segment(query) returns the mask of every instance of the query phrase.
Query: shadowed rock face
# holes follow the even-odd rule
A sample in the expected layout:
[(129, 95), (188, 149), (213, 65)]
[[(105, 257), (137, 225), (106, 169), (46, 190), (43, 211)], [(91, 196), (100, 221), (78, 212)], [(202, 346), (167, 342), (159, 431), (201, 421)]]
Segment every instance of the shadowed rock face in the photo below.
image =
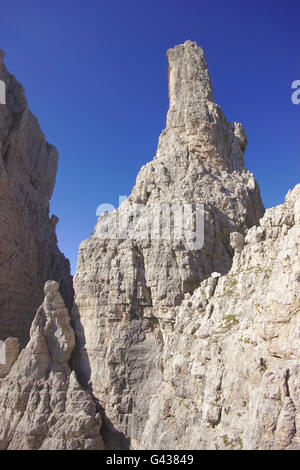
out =
[(74, 371), (72, 372), (68, 364), (75, 342), (74, 332), (71, 327), (69, 314), (61, 295), (58, 290), (59, 286), (57, 282), (48, 281), (45, 286), (45, 298), (43, 303), (36, 313), (30, 332), (30, 341), (17, 359), (8, 375), (0, 381), (0, 449), (19, 450), (38, 450), (105, 449), (100, 432), (102, 420), (90, 395), (82, 389), (78, 382)]
[(142, 446), (144, 432), (156, 433), (149, 423), (149, 410), (161, 388), (165, 373), (164, 352), (167, 330), (177, 317), (175, 308), (180, 306), (186, 293), (190, 295), (215, 271), (221, 274), (227, 273), (232, 265), (233, 250), (230, 245), (230, 232), (244, 233), (257, 222), (264, 212), (255, 178), (245, 167), (243, 156), (247, 142), (245, 132), (240, 124), (227, 122), (219, 106), (215, 104), (207, 66), (203, 51), (194, 43), (188, 41), (168, 51), (170, 104), (166, 128), (160, 135), (156, 157), (141, 169), (130, 197), (117, 211), (118, 216), (124, 215), (130, 204), (144, 204), (148, 215), (157, 203), (178, 204), (203, 204), (205, 217), (204, 244), (203, 249), (190, 249), (186, 239), (157, 240), (149, 239), (99, 239), (99, 230), (110, 220), (105, 216), (100, 218), (92, 238), (81, 243), (74, 285), (76, 299), (72, 314), (75, 327), (77, 343), (72, 362), (82, 382), (91, 388), (115, 426), (131, 438), (132, 447)]
[(54, 279), (60, 282), (63, 296), (68, 306), (72, 305), (72, 280), (70, 274), (69, 263), (58, 249), (55, 228), (58, 220), (55, 216), (49, 217), (49, 203), (55, 183), (58, 157), (55, 147), (47, 143), (37, 120), (29, 110), (23, 88), (7, 70), (3, 62), (4, 52), (0, 53), (0, 79), (6, 83), (6, 105), (0, 104), (0, 271), (0, 339), (4, 340), (10, 336), (18, 337), (22, 348), (28, 340), (30, 326), (37, 308), (42, 303), (44, 283), (49, 279)]
[(0, 343), (0, 347), (4, 347), (0, 353), (0, 378), (2, 378), (6, 376), (10, 370), (13, 364), (17, 358), (19, 354), (19, 343), (17, 338), (14, 338), (8, 337), (3, 344)]

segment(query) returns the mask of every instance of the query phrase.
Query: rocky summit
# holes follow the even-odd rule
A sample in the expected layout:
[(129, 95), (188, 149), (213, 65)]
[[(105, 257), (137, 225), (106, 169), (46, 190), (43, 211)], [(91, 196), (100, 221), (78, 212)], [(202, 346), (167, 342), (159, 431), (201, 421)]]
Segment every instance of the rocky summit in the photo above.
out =
[[(56, 246), (55, 219), (49, 219), (48, 206), (55, 180), (57, 153), (44, 139), (36, 120), (28, 109), (22, 88), (1, 64), (0, 72), (8, 85), (8, 104), (0, 107), (1, 168), (0, 219), (8, 222), (1, 224), (0, 265), (0, 338), (7, 347), (7, 364), (0, 365), (0, 449), (300, 449), (299, 353), (300, 273), (300, 184), (290, 191), (283, 205), (264, 211), (255, 177), (245, 168), (244, 158), (247, 140), (242, 124), (227, 121), (220, 107), (214, 102), (212, 86), (203, 50), (195, 42), (187, 41), (168, 51), (170, 104), (165, 127), (159, 138), (156, 157), (140, 170), (131, 194), (114, 212), (101, 214), (92, 236), (80, 244), (77, 269), (73, 281), (75, 296), (72, 308), (72, 290), (67, 263)], [(27, 345), (28, 325), (38, 304)]]

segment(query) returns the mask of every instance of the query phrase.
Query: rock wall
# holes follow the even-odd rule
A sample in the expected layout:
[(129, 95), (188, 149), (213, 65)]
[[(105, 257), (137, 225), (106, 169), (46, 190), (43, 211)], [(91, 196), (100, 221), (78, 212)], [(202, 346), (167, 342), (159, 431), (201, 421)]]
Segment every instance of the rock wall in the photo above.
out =
[[(257, 185), (253, 176), (245, 167), (243, 156), (247, 140), (241, 124), (227, 122), (219, 106), (215, 104), (207, 66), (203, 51), (194, 43), (188, 41), (168, 51), (170, 104), (166, 128), (160, 135), (156, 157), (139, 171), (131, 196), (114, 213), (101, 216), (92, 236), (80, 245), (77, 271), (74, 277), (75, 302), (72, 314), (76, 336), (76, 346), (72, 361), (80, 381), (91, 390), (116, 428), (130, 438), (132, 447), (204, 447), (200, 440), (188, 442), (181, 437), (186, 433), (183, 426), (179, 437), (168, 439), (168, 434), (157, 432), (158, 420), (153, 419), (156, 402), (164, 387), (167, 368), (165, 361), (168, 349), (165, 324), (170, 326), (175, 321), (186, 294), (191, 295), (215, 272), (225, 275), (231, 268), (233, 253), (229, 235), (234, 232), (245, 234), (250, 227), (258, 223), (264, 212)], [(109, 231), (114, 216), (124, 218), (136, 228), (135, 209), (142, 205), (147, 216), (155, 209), (157, 204), (177, 205), (190, 204), (203, 204), (205, 220), (204, 229), (204, 247), (196, 250), (186, 237), (173, 237), (169, 239), (145, 237), (146, 227), (139, 227), (138, 237), (103, 237), (103, 232)], [(180, 334), (171, 331), (173, 355), (179, 350)], [(175, 211), (171, 217), (171, 233), (176, 230)], [(203, 418), (196, 413), (186, 419), (197, 422)], [(160, 426), (169, 425), (164, 422), (165, 414), (160, 413)], [(184, 384), (184, 375), (178, 377)]]
[(73, 294), (69, 263), (58, 249), (55, 228), (58, 220), (56, 216), (49, 217), (49, 203), (55, 183), (58, 158), (57, 150), (46, 141), (37, 120), (29, 110), (23, 88), (7, 70), (3, 62), (4, 53), (0, 50), (0, 79), (6, 83), (6, 105), (0, 103), (0, 271), (0, 339), (4, 340), (8, 337), (13, 336), (18, 338), (22, 347), (28, 342), (30, 326), (37, 308), (42, 303), (44, 283), (50, 278), (60, 282), (63, 296), (69, 308), (71, 306)]
[(158, 318), (163, 341), (161, 364), (163, 379), (157, 392), (148, 399), (150, 404), (146, 423), (140, 438), (132, 442), (134, 448), (165, 449), (249, 449), (253, 450), (300, 449), (300, 398), (299, 394), (300, 372), (299, 352), (300, 348), (300, 183), (287, 196), (284, 204), (266, 211), (259, 224), (248, 231), (244, 246), (241, 237), (234, 233), (232, 237), (235, 253), (231, 270), (224, 277), (215, 272), (198, 287), (192, 295), (186, 294), (182, 304), (169, 310)]

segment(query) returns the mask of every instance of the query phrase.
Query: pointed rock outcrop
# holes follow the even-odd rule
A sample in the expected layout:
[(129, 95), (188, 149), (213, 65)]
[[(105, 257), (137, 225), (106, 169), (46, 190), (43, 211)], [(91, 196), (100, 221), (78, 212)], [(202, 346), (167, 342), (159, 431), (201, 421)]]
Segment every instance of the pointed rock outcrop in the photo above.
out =
[(68, 364), (75, 342), (74, 333), (70, 324), (70, 317), (59, 290), (59, 283), (49, 280), (45, 285), (45, 297), (43, 303), (36, 313), (30, 332), (30, 341), (22, 351), (6, 377), (0, 381), (0, 449), (17, 450), (76, 450), (103, 449), (104, 445), (100, 433), (102, 421), (90, 394), (83, 390), (78, 382), (74, 371), (72, 372)]
[[(225, 275), (231, 268), (233, 253), (229, 234), (238, 232), (244, 235), (251, 226), (257, 224), (264, 211), (257, 184), (253, 176), (245, 167), (243, 157), (247, 140), (241, 124), (228, 122), (218, 105), (214, 103), (212, 89), (204, 53), (195, 43), (188, 41), (168, 51), (170, 107), (167, 118), (167, 126), (160, 136), (156, 157), (140, 170), (130, 197), (114, 213), (101, 216), (91, 238), (81, 243), (74, 283), (76, 298), (73, 314), (77, 343), (73, 363), (82, 383), (89, 386), (106, 411), (114, 426), (130, 438), (132, 447), (144, 446), (146, 432), (155, 434), (149, 414), (163, 385), (166, 372), (165, 345), (174, 336), (173, 325), (185, 295), (192, 295), (199, 286), (215, 272)], [(190, 231), (180, 224), (180, 215), (184, 207), (194, 208), (200, 206), (204, 216), (203, 243), (193, 244), (198, 232), (193, 230), (196, 218), (190, 225)], [(113, 223), (116, 219), (125, 221), (125, 230), (114, 231)], [(164, 219), (160, 216), (164, 210), (168, 216)], [(143, 212), (142, 220), (136, 214)]]

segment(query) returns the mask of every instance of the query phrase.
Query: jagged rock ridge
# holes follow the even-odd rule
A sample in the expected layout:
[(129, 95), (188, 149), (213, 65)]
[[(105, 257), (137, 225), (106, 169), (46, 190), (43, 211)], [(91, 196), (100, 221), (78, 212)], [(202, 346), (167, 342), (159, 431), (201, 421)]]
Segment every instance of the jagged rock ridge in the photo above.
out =
[(49, 203), (55, 183), (58, 157), (56, 149), (46, 141), (37, 120), (29, 110), (23, 88), (7, 70), (3, 62), (4, 53), (0, 50), (0, 80), (4, 81), (6, 86), (6, 105), (0, 104), (0, 257), (0, 339), (4, 340), (11, 336), (18, 337), (22, 347), (28, 342), (30, 326), (37, 308), (42, 303), (44, 283), (49, 279), (57, 280), (60, 284), (63, 295), (68, 307), (71, 307), (73, 294), (69, 263), (58, 249), (55, 228), (58, 220), (56, 216), (49, 217)]
[(233, 232), (232, 237), (235, 253), (231, 270), (224, 277), (216, 273), (202, 282), (192, 295), (187, 294), (181, 305), (168, 310), (167, 316), (159, 321), (164, 341), (162, 357), (163, 380), (156, 394), (151, 397), (147, 421), (136, 447), (154, 449), (248, 449), (257, 450), (300, 449), (300, 399), (299, 395), (300, 303), (300, 183), (287, 196), (284, 204), (267, 210), (259, 224), (248, 231), (244, 244), (240, 235)]

